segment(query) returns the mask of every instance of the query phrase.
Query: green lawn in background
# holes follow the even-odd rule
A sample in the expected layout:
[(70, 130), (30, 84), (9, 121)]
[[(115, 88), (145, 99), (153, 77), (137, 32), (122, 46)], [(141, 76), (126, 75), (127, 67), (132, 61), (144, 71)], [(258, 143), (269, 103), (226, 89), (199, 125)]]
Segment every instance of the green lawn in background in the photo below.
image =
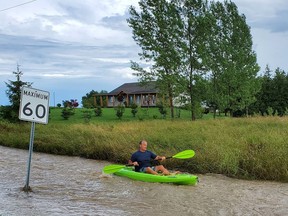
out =
[[(116, 110), (113, 108), (102, 108), (102, 116), (95, 116), (94, 109), (78, 108), (74, 108), (75, 114), (71, 116), (68, 120), (64, 120), (61, 116), (62, 108), (58, 108), (50, 107), (50, 113), (49, 122), (70, 124), (77, 123), (82, 123), (86, 122), (84, 116), (84, 112), (91, 112), (91, 118), (89, 121), (90, 123), (113, 122), (137, 121), (152, 120), (158, 119), (163, 119), (167, 120), (171, 119), (170, 110), (167, 109), (167, 114), (165, 118), (159, 112), (158, 108), (138, 108), (138, 112), (134, 118), (131, 112), (131, 108), (125, 108), (125, 112), (120, 120), (116, 115)], [(174, 120), (191, 120), (191, 112), (183, 109), (175, 108)], [(200, 119), (201, 120), (209, 119), (213, 118), (213, 113), (203, 114)], [(220, 115), (222, 116), (217, 116), (217, 118), (225, 118), (224, 114)]]

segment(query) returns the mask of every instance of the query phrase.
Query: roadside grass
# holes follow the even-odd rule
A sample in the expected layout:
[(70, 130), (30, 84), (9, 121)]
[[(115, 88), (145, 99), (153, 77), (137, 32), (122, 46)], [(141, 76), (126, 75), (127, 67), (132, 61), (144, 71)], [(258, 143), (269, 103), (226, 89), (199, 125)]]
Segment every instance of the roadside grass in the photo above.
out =
[[(94, 159), (111, 161), (111, 163), (118, 163), (125, 164), (137, 147), (140, 140), (145, 138), (148, 142), (148, 148), (160, 155), (170, 156), (187, 149), (193, 149), (196, 153), (193, 158), (184, 160), (176, 159), (165, 160), (164, 165), (171, 169), (177, 169), (185, 172), (198, 173), (217, 173), (232, 177), (251, 179), (271, 180), (288, 182), (288, 129), (288, 117), (221, 118), (214, 119), (210, 117), (203, 120), (195, 121), (179, 118), (174, 120), (158, 118), (153, 118), (154, 113), (151, 109), (145, 119), (134, 118), (130, 115), (125, 117), (121, 120), (117, 119), (113, 109), (103, 110), (103, 117), (93, 117), (88, 123), (83, 121), (80, 108), (69, 120), (63, 120), (57, 115), (61, 115), (61, 109), (51, 109), (51, 118), (48, 125), (36, 124), (35, 130), (34, 151), (56, 154), (78, 156)], [(0, 120), (0, 144), (17, 148), (28, 149), (31, 123), (12, 124)]]

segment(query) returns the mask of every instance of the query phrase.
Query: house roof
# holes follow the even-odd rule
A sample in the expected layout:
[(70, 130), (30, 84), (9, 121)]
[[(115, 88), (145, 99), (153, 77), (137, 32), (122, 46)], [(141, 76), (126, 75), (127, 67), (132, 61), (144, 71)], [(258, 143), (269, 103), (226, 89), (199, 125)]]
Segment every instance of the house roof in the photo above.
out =
[(121, 91), (127, 94), (139, 94), (158, 93), (158, 89), (156, 87), (156, 83), (154, 80), (153, 82), (149, 82), (143, 85), (143, 84), (138, 82), (130, 83), (125, 83), (117, 88), (108, 93), (110, 94), (108, 95), (116, 95), (120, 93)]

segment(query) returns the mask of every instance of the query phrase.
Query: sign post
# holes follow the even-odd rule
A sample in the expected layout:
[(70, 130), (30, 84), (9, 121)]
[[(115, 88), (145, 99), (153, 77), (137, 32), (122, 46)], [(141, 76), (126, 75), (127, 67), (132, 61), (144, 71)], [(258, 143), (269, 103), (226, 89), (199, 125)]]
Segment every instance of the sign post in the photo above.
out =
[(39, 123), (46, 124), (48, 123), (49, 111), (49, 99), (50, 95), (49, 92), (39, 90), (27, 87), (22, 87), (21, 94), (21, 100), (19, 112), (19, 119), (22, 120), (26, 121), (30, 121), (32, 122), (30, 134), (29, 151), (29, 157), (27, 163), (27, 174), (26, 183), (23, 189), (23, 190), (27, 192), (32, 190), (31, 189), (29, 185), (30, 173), (31, 161), (32, 157), (33, 147), (35, 128), (35, 122)]
[(29, 155), (27, 163), (27, 168), (26, 183), (23, 189), (25, 192), (32, 191), (29, 185), (30, 173), (31, 162), (32, 158), (33, 144), (34, 138), (35, 126), (35, 122), (32, 122), (31, 127), (30, 135), (29, 150)]

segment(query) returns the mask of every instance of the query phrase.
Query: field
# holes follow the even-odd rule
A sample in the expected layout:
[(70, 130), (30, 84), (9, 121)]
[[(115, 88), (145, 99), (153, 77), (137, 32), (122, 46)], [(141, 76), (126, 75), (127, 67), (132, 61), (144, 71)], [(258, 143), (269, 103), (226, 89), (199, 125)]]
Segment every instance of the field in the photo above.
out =
[[(192, 173), (217, 173), (239, 178), (269, 180), (288, 182), (288, 129), (288, 117), (263, 117), (237, 118), (223, 117), (214, 119), (208, 115), (197, 121), (190, 121), (188, 112), (181, 111), (180, 117), (172, 120), (168, 117), (163, 119), (157, 109), (141, 110), (136, 117), (132, 117), (130, 110), (126, 110), (122, 120), (117, 119), (114, 109), (104, 109), (101, 117), (92, 116), (90, 120), (83, 118), (83, 109), (77, 109), (74, 115), (68, 120), (62, 120), (61, 115), (61, 109), (53, 108), (50, 114), (50, 119), (48, 125), (36, 124), (35, 130), (34, 151), (56, 154), (79, 156), (87, 158), (110, 161), (114, 163), (125, 164), (132, 153), (136, 150), (141, 139), (147, 139), (149, 149), (160, 155), (171, 156), (186, 149), (192, 149), (197, 153), (194, 157), (186, 160), (170, 159), (163, 164), (169, 168)], [(31, 123), (12, 124), (0, 120), (0, 144), (11, 147), (28, 149)]]

